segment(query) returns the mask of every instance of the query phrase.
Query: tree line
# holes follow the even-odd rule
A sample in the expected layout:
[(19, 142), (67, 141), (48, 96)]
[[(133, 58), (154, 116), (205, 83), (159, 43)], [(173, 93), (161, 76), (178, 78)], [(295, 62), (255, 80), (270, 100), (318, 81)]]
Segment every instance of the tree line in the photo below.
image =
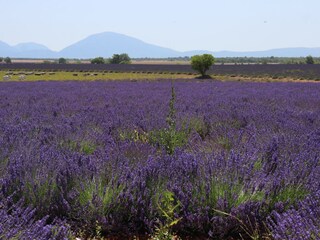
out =
[(308, 55), (310, 56), (304, 57), (276, 57), (272, 56), (268, 57), (232, 57), (218, 58), (216, 59), (216, 63), (223, 64), (231, 63), (236, 64), (320, 64), (320, 57), (315, 57)]
[[(306, 56), (308, 57), (276, 57), (273, 56), (269, 57), (225, 57), (215, 58), (215, 63), (218, 64), (320, 64), (320, 57)], [(110, 58), (97, 57), (89, 60), (93, 64), (130, 64), (132, 60), (126, 52), (121, 54), (115, 54)], [(166, 58), (138, 58), (133, 60), (139, 61), (140, 60), (146, 61), (150, 60), (151, 61), (156, 60), (173, 61), (179, 61), (186, 62), (187, 65), (192, 61), (192, 57), (184, 56), (186, 57)], [(11, 63), (12, 61), (10, 57), (0, 57), (0, 63)], [(61, 64), (67, 64), (68, 60), (62, 57), (54, 62)], [(55, 63), (50, 61), (43, 61), (46, 63)], [(78, 62), (81, 63), (81, 60), (78, 59)]]
[(97, 57), (91, 60), (91, 63), (94, 64), (103, 64), (107, 63), (112, 64), (129, 64), (131, 63), (131, 59), (128, 54), (124, 53), (120, 54), (113, 54), (113, 56), (109, 59), (105, 59), (102, 57)]

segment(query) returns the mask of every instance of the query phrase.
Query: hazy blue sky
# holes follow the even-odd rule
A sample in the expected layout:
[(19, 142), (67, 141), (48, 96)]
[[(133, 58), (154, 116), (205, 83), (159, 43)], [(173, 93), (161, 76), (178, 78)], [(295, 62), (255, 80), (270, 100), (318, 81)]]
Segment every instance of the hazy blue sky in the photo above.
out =
[(198, 49), (215, 50), (236, 50), (241, 51), (262, 50), (285, 47), (320, 47), (320, 0), (163, 0), (159, 1), (145, 0), (0, 0), (1, 17), (0, 26), (0, 40), (12, 45), (23, 42), (35, 42), (43, 44), (54, 50), (59, 50), (92, 34), (108, 31), (117, 32), (138, 38), (146, 42), (182, 51)]

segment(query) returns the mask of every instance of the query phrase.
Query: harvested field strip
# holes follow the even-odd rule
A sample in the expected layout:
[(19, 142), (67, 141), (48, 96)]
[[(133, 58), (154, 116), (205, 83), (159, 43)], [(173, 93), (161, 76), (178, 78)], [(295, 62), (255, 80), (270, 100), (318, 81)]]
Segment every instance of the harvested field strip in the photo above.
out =
[(0, 71), (0, 81), (45, 81), (58, 80), (56, 81), (65, 80), (82, 80), (86, 81), (99, 80), (124, 80), (122, 79), (131, 80), (148, 80), (171, 79), (190, 79), (196, 76), (192, 74), (168, 73), (138, 72), (115, 72), (111, 71), (97, 72), (74, 72), (58, 71), (54, 72), (42, 71), (20, 71)]

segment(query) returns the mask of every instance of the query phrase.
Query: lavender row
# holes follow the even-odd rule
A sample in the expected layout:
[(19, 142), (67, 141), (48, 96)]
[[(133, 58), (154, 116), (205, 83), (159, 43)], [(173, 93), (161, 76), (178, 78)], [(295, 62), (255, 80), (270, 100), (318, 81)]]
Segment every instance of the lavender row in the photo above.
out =
[[(255, 235), (266, 236), (270, 234), (277, 239), (283, 238), (294, 239), (303, 238), (306, 231), (318, 238), (319, 221), (320, 137), (320, 84), (279, 83), (233, 83), (178, 81), (174, 83), (173, 93), (171, 82), (160, 82), (48, 82), (26, 83), (2, 83), (0, 90), (0, 174), (2, 201), (11, 196), (15, 202), (28, 209), (35, 209), (34, 221), (45, 219), (49, 225), (58, 219), (69, 226), (75, 235), (90, 236), (113, 236), (122, 237), (153, 234), (162, 226), (171, 226), (170, 231), (180, 236), (200, 236), (221, 239), (239, 239)], [(304, 219), (304, 232), (291, 233), (285, 237), (286, 230), (295, 227), (287, 225), (294, 216)], [(299, 210), (301, 203), (311, 209), (303, 212)]]
[(191, 67), (191, 65), (175, 65), (171, 64), (167, 65), (157, 64), (48, 64), (26, 63), (14, 63), (10, 64), (0, 64), (0, 70), (21, 70), (19, 69), (27, 70), (37, 70), (60, 71), (106, 71), (127, 72), (183, 72), (190, 73), (194, 72)]

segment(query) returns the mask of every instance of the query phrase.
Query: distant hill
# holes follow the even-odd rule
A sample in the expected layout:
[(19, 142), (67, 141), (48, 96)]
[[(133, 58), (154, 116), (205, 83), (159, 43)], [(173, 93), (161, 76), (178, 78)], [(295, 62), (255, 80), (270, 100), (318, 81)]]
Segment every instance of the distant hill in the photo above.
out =
[(0, 42), (0, 56), (6, 57), (7, 56), (18, 58), (53, 58), (57, 57), (57, 53), (51, 50), (45, 46), (40, 44), (34, 43), (21, 43), (17, 45), (13, 46), (11, 46), (3, 42)]
[(11, 56), (12, 54), (12, 47), (5, 43), (1, 41), (0, 42), (0, 56)]
[(261, 51), (242, 52), (228, 51), (219, 51), (215, 52), (204, 50), (198, 50), (182, 52), (167, 48), (162, 47), (144, 42), (138, 39), (121, 34), (110, 32), (101, 33), (92, 35), (63, 49), (59, 52), (53, 51), (43, 45), (35, 43), (22, 43), (15, 46), (11, 46), (1, 41), (0, 42), (0, 56), (4, 57), (8, 56), (18, 58), (56, 58), (60, 57), (71, 58), (93, 58), (99, 56), (106, 57), (110, 57), (114, 54), (118, 53), (126, 53), (133, 58), (142, 58), (146, 57), (151, 58), (157, 58), (180, 57), (190, 56), (207, 53), (212, 54), (216, 57), (268, 57), (272, 56), (277, 57), (304, 57), (310, 55), (316, 57), (320, 57), (320, 48), (284, 48)]
[(270, 56), (279, 57), (305, 57), (309, 55), (311, 55), (315, 57), (320, 57), (320, 48), (305, 48), (299, 47), (301, 48), (286, 48), (274, 49), (262, 51), (242, 52), (223, 51), (212, 53), (217, 57), (272, 57)]
[(315, 57), (320, 57), (320, 48), (281, 48), (279, 49), (274, 49), (262, 51), (250, 51), (246, 52), (226, 51), (219, 51), (215, 52), (203, 50), (200, 50), (184, 52), (185, 56), (190, 56), (198, 54), (205, 54), (205, 53), (214, 55), (214, 56), (219, 58), (222, 57), (272, 57), (270, 56), (279, 57), (305, 57), (309, 55), (311, 55)]
[(45, 50), (51, 50), (49, 49), (45, 46), (43, 45), (30, 42), (28, 43), (21, 43), (14, 46), (14, 49), (18, 51), (32, 51), (36, 50), (34, 51)]

